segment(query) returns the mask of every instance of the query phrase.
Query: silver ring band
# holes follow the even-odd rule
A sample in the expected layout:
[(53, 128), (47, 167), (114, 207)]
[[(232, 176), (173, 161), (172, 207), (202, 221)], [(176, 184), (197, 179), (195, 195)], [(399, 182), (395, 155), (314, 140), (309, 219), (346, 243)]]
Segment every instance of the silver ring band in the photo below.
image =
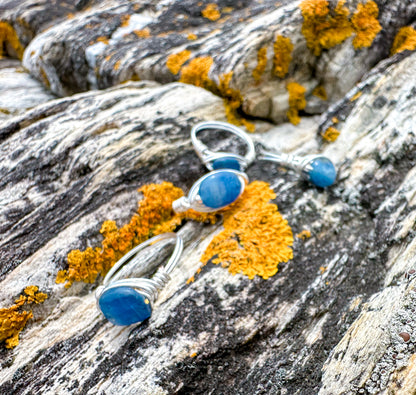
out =
[[(208, 122), (201, 122), (194, 126), (191, 131), (191, 140), (197, 154), (201, 160), (209, 170), (214, 170), (213, 166), (213, 162), (218, 159), (231, 158), (238, 161), (241, 170), (245, 170), (255, 159), (256, 156), (254, 144), (251, 138), (241, 129), (231, 124), (217, 121), (210, 121)], [(214, 152), (208, 149), (209, 148), (197, 138), (197, 135), (201, 130), (215, 129), (229, 132), (239, 137), (244, 142), (247, 147), (247, 153), (243, 156), (237, 154), (222, 152)]]

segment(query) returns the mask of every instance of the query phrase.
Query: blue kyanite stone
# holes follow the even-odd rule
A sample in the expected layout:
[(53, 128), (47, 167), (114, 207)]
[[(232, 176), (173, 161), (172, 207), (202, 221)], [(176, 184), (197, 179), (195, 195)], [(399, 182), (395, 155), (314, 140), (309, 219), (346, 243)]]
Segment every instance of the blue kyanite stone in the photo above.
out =
[(313, 169), (308, 172), (309, 176), (309, 181), (315, 185), (323, 188), (327, 187), (331, 185), (335, 182), (337, 174), (336, 170), (332, 162), (328, 158), (324, 157), (319, 157), (310, 161), (310, 165)]
[(151, 316), (151, 308), (150, 304), (146, 298), (133, 288), (125, 286), (121, 286), (112, 288), (111, 288), (103, 292), (103, 293), (99, 299), (99, 305), (102, 312), (109, 321), (115, 325), (119, 325), (124, 326), (129, 325), (143, 321)]
[(200, 183), (199, 194), (203, 203), (210, 208), (217, 209), (224, 207), (234, 202), (239, 197), (241, 190), (241, 182), (238, 176), (231, 172), (225, 170), (209, 176)]
[(221, 169), (233, 169), (238, 171), (242, 170), (241, 169), (240, 165), (237, 159), (230, 157), (225, 157), (214, 160), (212, 163), (212, 167), (214, 170)]

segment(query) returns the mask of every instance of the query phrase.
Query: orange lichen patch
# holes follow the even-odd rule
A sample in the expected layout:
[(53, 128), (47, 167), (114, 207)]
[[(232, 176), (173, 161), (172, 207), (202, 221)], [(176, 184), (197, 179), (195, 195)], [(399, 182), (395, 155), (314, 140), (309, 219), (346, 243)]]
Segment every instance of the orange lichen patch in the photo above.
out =
[(39, 290), (37, 286), (29, 286), (24, 289), (24, 294), (20, 296), (18, 300), (16, 300), (16, 303), (20, 303), (22, 300), (28, 304), (35, 303), (37, 304), (42, 303), (46, 300), (48, 296), (46, 293), (38, 292), (38, 290)]
[(39, 71), (43, 81), (44, 85), (49, 88), (50, 87), (50, 83), (47, 75), (45, 71), (41, 66), (39, 70)]
[(218, 20), (221, 16), (221, 14), (219, 10), (218, 9), (218, 5), (214, 3), (209, 3), (201, 13), (203, 17), (204, 17), (212, 21), (214, 21)]
[(328, 0), (305, 0), (299, 5), (304, 19), (302, 27), (302, 33), (306, 39), (307, 45), (317, 57), (321, 54), (322, 49), (326, 49), (331, 48), (341, 43), (353, 33), (353, 29), (351, 23), (348, 18), (349, 14), (349, 10), (344, 5), (346, 0), (340, 0), (334, 10), (330, 12)]
[(6, 22), (0, 22), (0, 59), (4, 56), (7, 50), (7, 46), (15, 52), (8, 55), (12, 56), (16, 56), (20, 59), (22, 59), (24, 51), (16, 32), (12, 26)]
[(178, 74), (181, 68), (185, 62), (189, 59), (191, 55), (191, 51), (188, 50), (184, 50), (178, 53), (169, 55), (166, 64), (167, 68), (171, 71), (171, 73), (175, 75)]
[(340, 134), (340, 131), (333, 127), (330, 127), (326, 129), (326, 131), (322, 134), (322, 138), (329, 142), (333, 142), (336, 141)]
[(305, 240), (311, 237), (311, 233), (310, 230), (304, 230), (300, 232), (301, 233), (296, 234), (296, 237), (301, 239), (304, 240)]
[(355, 32), (357, 33), (353, 41), (353, 46), (357, 49), (365, 47), (370, 47), (373, 41), (382, 28), (377, 18), (379, 12), (377, 4), (373, 1), (369, 1), (365, 4), (358, 4), (357, 9), (352, 18), (351, 17), (351, 22)]
[(232, 79), (233, 74), (232, 70), (231, 72), (223, 74), (219, 77), (219, 84), (217, 88), (219, 95), (224, 98), (224, 104), (226, 116), (228, 122), (237, 126), (244, 125), (249, 132), (254, 132), (256, 126), (238, 115), (237, 111), (241, 106), (243, 102), (243, 97), (239, 90), (230, 87), (230, 83)]
[(253, 71), (252, 74), (255, 81), (258, 82), (261, 80), (261, 76), (262, 76), (266, 68), (267, 64), (267, 48), (266, 46), (259, 49), (257, 55), (257, 65)]
[(94, 248), (88, 247), (85, 251), (75, 250), (68, 253), (68, 269), (58, 272), (56, 283), (66, 282), (65, 287), (70, 287), (74, 281), (94, 282), (99, 274), (105, 275), (114, 264), (118, 260), (135, 246), (152, 237), (159, 234), (172, 231), (185, 219), (190, 219), (198, 221), (215, 223), (217, 218), (214, 213), (200, 213), (190, 210), (184, 213), (177, 214), (172, 211), (172, 202), (185, 194), (181, 189), (168, 182), (160, 184), (152, 184), (144, 186), (138, 190), (143, 194), (143, 198), (139, 203), (138, 211), (132, 218), (129, 223), (119, 229), (114, 221), (108, 220), (103, 223), (100, 232), (103, 236), (102, 246)]
[(300, 118), (297, 111), (304, 109), (306, 105), (305, 95), (306, 89), (301, 85), (295, 82), (291, 82), (287, 84), (287, 89), (289, 93), (289, 109), (287, 113), (287, 117), (292, 124), (296, 125), (300, 122)]
[(242, 196), (227, 209), (223, 211), (223, 222), (224, 230), (214, 238), (201, 258), (201, 262), (205, 264), (210, 260), (227, 268), (231, 274), (242, 273), (252, 279), (257, 275), (266, 279), (276, 274), (278, 270), (278, 264), (293, 258), (293, 252), (290, 247), (293, 243), (292, 229), (278, 211), (277, 205), (268, 202), (277, 196), (266, 182), (254, 181), (247, 186)]
[(23, 330), (26, 325), (28, 320), (33, 317), (33, 313), (30, 311), (26, 311), (21, 308), (26, 304), (37, 303), (41, 303), (45, 301), (47, 297), (46, 293), (38, 292), (38, 286), (27, 286), (21, 295), (15, 302), (15, 304), (8, 308), (4, 308), (0, 309), (0, 342), (5, 341), (6, 348), (13, 348), (19, 344), (19, 333)]
[(33, 317), (33, 313), (29, 311), (19, 311), (20, 307), (24, 304), (24, 301), (20, 301), (12, 306), (8, 308), (4, 308), (0, 309), (0, 341), (5, 341), (6, 348), (13, 348), (18, 345), (19, 341), (19, 334), (23, 329), (26, 325), (28, 320)]
[(187, 37), (188, 40), (195, 40), (197, 39), (197, 35), (193, 33), (189, 33)]
[(191, 354), (190, 357), (193, 358), (197, 356), (197, 353), (195, 352)]
[(327, 267), (321, 266), (319, 269), (321, 273), (321, 275), (325, 273), (327, 271)]
[(208, 78), (208, 74), (211, 67), (213, 63), (212, 57), (207, 56), (205, 57), (198, 57), (191, 60), (188, 65), (182, 67), (181, 72), (181, 76), (179, 81), (185, 83), (209, 89), (213, 82)]
[(322, 85), (320, 85), (316, 87), (312, 92), (313, 95), (321, 99), (322, 100), (326, 101), (327, 99), (327, 94), (324, 86)]
[(128, 15), (125, 15), (121, 17), (121, 27), (127, 27), (129, 25), (130, 17), (132, 16)]
[(356, 100), (362, 95), (362, 91), (358, 91), (355, 95), (350, 98), (350, 102), (352, 102)]
[(132, 31), (140, 38), (146, 38), (150, 37), (150, 30), (148, 28), (144, 28), (146, 29), (136, 30)]
[(339, 123), (339, 119), (336, 117), (334, 117), (330, 120), (335, 124)]
[(405, 50), (410, 50), (412, 51), (416, 49), (416, 30), (410, 26), (406, 26), (401, 28), (395, 37), (390, 53), (392, 55), (401, 52)]
[(121, 64), (121, 60), (118, 60), (114, 65), (114, 70), (118, 70), (119, 69)]
[(289, 68), (292, 58), (293, 45), (290, 38), (282, 36), (283, 35), (278, 35), (275, 41), (273, 46), (274, 52), (273, 64), (274, 66), (273, 70), (274, 74), (280, 78), (284, 78), (288, 72)]
[(105, 57), (105, 61), (108, 61), (112, 58), (113, 54), (110, 54)]
[(75, 16), (75, 14), (73, 13), (69, 13), (66, 15), (67, 19), (73, 19)]
[(102, 36), (97, 38), (97, 42), (102, 42), (107, 45), (109, 44), (109, 40), (108, 37)]

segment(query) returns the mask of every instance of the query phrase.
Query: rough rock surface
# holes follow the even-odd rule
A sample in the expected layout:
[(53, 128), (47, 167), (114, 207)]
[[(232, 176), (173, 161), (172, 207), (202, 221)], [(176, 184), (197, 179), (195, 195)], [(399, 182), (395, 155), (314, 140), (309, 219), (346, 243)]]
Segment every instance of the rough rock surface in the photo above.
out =
[[(173, 73), (167, 66), (169, 56), (189, 50), (188, 61), (185, 66), (197, 57), (213, 57), (213, 63), (207, 76), (218, 86), (229, 72), (234, 72), (228, 86), (241, 94), (240, 107), (246, 114), (279, 122), (285, 119), (288, 108), (287, 83), (292, 80), (304, 85), (308, 99), (307, 113), (321, 113), (328, 103), (312, 95), (315, 88), (321, 86), (325, 87), (330, 104), (342, 98), (376, 63), (388, 55), (395, 35), (400, 27), (411, 23), (416, 16), (416, 4), (410, 0), (378, 1), (378, 19), (382, 29), (369, 47), (355, 49), (353, 45), (354, 34), (341, 43), (317, 56), (308, 48), (302, 32), (303, 19), (299, 5), (301, 1), (284, 1), (277, 3), (273, 0), (232, 2), (227, 0), (217, 1), (218, 19), (203, 16), (209, 1), (198, 2), (178, 0), (144, 2), (108, 0), (104, 2), (88, 3), (90, 7), (79, 7), (67, 18), (56, 19), (54, 25), (31, 41), (25, 53), (24, 64), (34, 75), (55, 93), (61, 96), (90, 89), (109, 87), (130, 79), (156, 80), (162, 83), (171, 82), (180, 78), (182, 72)], [(278, 36), (289, 38), (293, 46), (292, 59), (287, 74), (280, 77), (273, 74), (274, 62), (274, 45)], [(258, 54), (261, 48), (267, 49), (258, 81), (252, 76), (259, 62)], [(31, 19), (26, 17), (27, 9), (23, 5), (14, 11), (14, 20), (25, 20), (31, 26)], [(356, 12), (358, 1), (349, 0), (344, 3), (351, 16)], [(4, 17), (0, 14), (0, 18), (10, 19), (10, 10)], [(227, 97), (227, 91), (220, 89), (220, 95)], [(36, 9), (45, 9), (49, 6), (45, 3)], [(331, 2), (331, 9), (335, 8), (336, 2)], [(31, 18), (38, 22), (39, 16)], [(46, 15), (55, 16), (55, 11)]]
[(46, 90), (44, 86), (31, 76), (18, 65), (15, 67), (8, 67), (13, 65), (12, 63), (5, 60), (0, 60), (0, 121), (23, 112), (37, 105), (55, 98), (55, 96)]
[[(252, 34), (264, 39), (263, 22), (283, 13), (287, 16), (282, 28), (299, 31), (297, 2), (284, 2), (273, 11), (269, 3), (238, 2), (228, 21), (209, 22), (200, 16), (201, 5), (187, 18), (161, 20), (163, 14), (188, 12), (192, 4), (166, 1), (147, 4), (162, 33), (170, 30), (164, 41), (155, 34), (143, 39), (166, 44), (166, 53), (156, 46), (150, 57), (142, 46), (134, 53), (138, 40), (126, 36), (112, 50), (132, 60), (132, 69), (120, 62), (119, 73), (90, 76), (95, 66), (105, 70), (105, 55), (96, 56), (97, 64), (91, 68), (84, 45), (72, 34), (88, 37), (80, 27), (89, 22), (98, 38), (106, 18), (111, 38), (131, 9), (143, 16), (144, 3), (104, 2), (99, 7), (90, 2), (77, 2), (85, 10), (66, 20), (46, 15), (55, 25), (34, 38), (26, 50), (25, 61), (34, 75), (39, 77), (38, 63), (29, 60), (32, 47), (45, 54), (45, 71), (53, 91), (62, 95), (96, 86), (107, 87), (129, 78), (146, 64), (150, 74), (138, 75), (153, 81), (129, 82), (99, 91), (92, 91), (48, 101), (0, 123), (0, 308), (9, 307), (28, 285), (35, 285), (50, 297), (32, 308), (34, 316), (20, 335), (20, 344), (12, 350), (0, 345), (0, 394), (320, 394), (411, 394), (415, 392), (416, 326), (416, 232), (416, 138), (414, 109), (416, 105), (416, 52), (406, 52), (385, 59), (396, 27), (412, 22), (413, 2), (378, 1), (383, 34), (369, 49), (355, 52), (351, 63), (367, 58), (358, 75), (346, 70), (335, 83), (340, 99), (319, 116), (304, 116), (298, 126), (255, 121), (261, 132), (252, 137), (269, 148), (300, 154), (323, 153), (331, 158), (340, 171), (336, 185), (324, 191), (313, 188), (293, 173), (268, 162), (256, 162), (246, 170), (250, 179), (268, 181), (278, 196), (274, 200), (296, 234), (309, 229), (311, 238), (295, 238), (293, 260), (279, 265), (279, 273), (266, 280), (231, 274), (221, 266), (208, 263), (190, 284), (186, 283), (200, 265), (201, 255), (221, 226), (186, 222), (179, 231), (185, 241), (185, 251), (170, 281), (157, 300), (151, 319), (139, 326), (120, 328), (109, 324), (96, 309), (94, 293), (102, 278), (93, 284), (75, 283), (69, 290), (54, 282), (58, 271), (66, 268), (66, 255), (73, 249), (100, 245), (100, 226), (105, 219), (114, 219), (119, 226), (129, 221), (141, 197), (136, 189), (145, 184), (167, 180), (186, 190), (206, 171), (190, 145), (189, 130), (200, 120), (226, 120), (222, 98), (201, 88), (176, 82), (164, 68), (167, 53), (180, 47), (172, 37), (182, 37), (184, 48), (195, 43), (194, 52), (200, 55), (223, 45), (223, 57), (211, 71), (214, 81), (231, 63), (235, 73), (232, 82), (243, 92), (255, 92), (236, 66), (248, 52), (256, 53)], [(322, 54), (319, 60), (335, 71), (335, 60), (352, 44), (347, 42)], [(206, 137), (210, 147), (239, 149), (233, 138), (222, 140), (215, 134)], [(335, 143), (324, 143), (320, 135), (335, 122), (341, 133)], [(206, 29), (201, 41), (189, 41), (180, 29)], [(54, 55), (54, 49), (70, 37), (66, 54)], [(0, 6), (0, 12), (18, 15), (19, 8)], [(303, 74), (312, 88), (317, 74)], [(258, 85), (259, 93), (273, 82)], [(230, 22), (245, 17), (237, 27)], [(7, 60), (7, 67), (19, 67)], [(82, 71), (73, 65), (84, 64)], [(214, 31), (221, 25), (223, 33)]]

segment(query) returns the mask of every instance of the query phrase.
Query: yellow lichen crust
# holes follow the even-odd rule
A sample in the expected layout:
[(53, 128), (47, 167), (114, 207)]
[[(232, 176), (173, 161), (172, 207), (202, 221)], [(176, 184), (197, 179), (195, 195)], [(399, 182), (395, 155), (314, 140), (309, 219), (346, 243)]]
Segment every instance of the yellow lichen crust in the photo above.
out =
[(143, 38), (149, 38), (150, 36), (150, 30), (147, 28), (143, 29), (136, 30), (132, 31), (138, 36), (136, 37)]
[(282, 36), (283, 35), (278, 35), (275, 41), (273, 46), (274, 52), (273, 64), (274, 66), (273, 70), (274, 74), (278, 76), (279, 78), (283, 78), (287, 75), (292, 58), (293, 45), (290, 38)]
[(227, 268), (231, 274), (242, 273), (252, 279), (257, 275), (266, 279), (276, 274), (278, 270), (278, 264), (293, 258), (293, 252), (290, 247), (293, 243), (293, 236), (291, 228), (278, 211), (277, 205), (268, 202), (276, 196), (267, 183), (260, 181), (254, 181), (247, 186), (242, 196), (229, 208), (223, 211), (223, 221), (224, 230), (212, 240), (201, 259), (201, 263), (205, 264), (210, 260)]
[(350, 99), (350, 102), (352, 102), (356, 100), (362, 95), (362, 91), (358, 91), (357, 93), (353, 95)]
[(357, 9), (353, 16), (351, 20), (352, 25), (356, 34), (353, 42), (354, 48), (359, 49), (365, 47), (370, 47), (375, 38), (382, 28), (377, 18), (379, 12), (377, 4), (373, 1), (369, 1), (365, 4), (358, 4)]
[(393, 55), (397, 53), (401, 52), (405, 50), (410, 50), (412, 51), (416, 49), (416, 30), (410, 26), (406, 26), (401, 28), (395, 37), (391, 50), (390, 54)]
[(301, 239), (304, 240), (305, 240), (311, 237), (311, 233), (310, 230), (304, 230), (300, 232), (301, 233), (296, 234), (296, 237)]
[(195, 40), (197, 39), (197, 35), (193, 33), (189, 33), (187, 37), (188, 40)]
[(353, 34), (353, 29), (351, 23), (348, 18), (349, 14), (349, 10), (344, 5), (346, 0), (340, 0), (332, 13), (329, 8), (329, 4), (327, 0), (305, 0), (299, 5), (304, 19), (302, 27), (302, 33), (306, 39), (307, 45), (317, 57), (321, 54), (322, 49), (329, 49), (341, 43)]
[(212, 81), (209, 79), (208, 74), (213, 63), (213, 58), (208, 56), (206, 57), (198, 57), (191, 60), (186, 66), (182, 67), (181, 72), (181, 76), (179, 81), (185, 83), (190, 84), (208, 89), (212, 85)]
[(340, 133), (337, 129), (333, 127), (330, 127), (326, 129), (326, 131), (322, 134), (322, 138), (329, 142), (335, 142), (340, 134)]
[(224, 104), (227, 120), (228, 122), (237, 126), (244, 125), (249, 132), (254, 132), (256, 126), (238, 115), (237, 111), (241, 106), (243, 102), (243, 97), (239, 90), (231, 88), (230, 84), (233, 74), (232, 70), (231, 72), (223, 74), (219, 77), (219, 84), (217, 88), (219, 95), (224, 98)]
[(12, 48), (15, 53), (13, 54), (8, 54), (11, 56), (16, 56), (20, 59), (22, 59), (24, 50), (21, 44), (17, 34), (13, 27), (9, 23), (0, 21), (0, 58), (6, 55), (6, 50), (7, 52), (6, 46), (8, 45)]
[(118, 260), (135, 246), (156, 235), (172, 231), (185, 219), (190, 219), (202, 222), (208, 221), (213, 223), (217, 220), (214, 213), (200, 213), (190, 210), (184, 213), (176, 214), (172, 209), (172, 202), (184, 195), (183, 191), (167, 181), (160, 184), (154, 184), (146, 185), (138, 190), (143, 193), (143, 198), (139, 203), (138, 212), (132, 218), (129, 223), (119, 229), (114, 221), (108, 220), (103, 223), (100, 232), (103, 236), (102, 246), (94, 248), (88, 247), (85, 251), (73, 250), (68, 255), (68, 269), (58, 272), (56, 283), (64, 283), (67, 288), (71, 286), (74, 281), (81, 281), (89, 283), (93, 283), (99, 274), (105, 275), (114, 264)]
[(292, 124), (296, 125), (300, 122), (300, 118), (297, 111), (304, 109), (306, 105), (306, 101), (305, 96), (306, 89), (301, 85), (295, 82), (291, 82), (287, 84), (287, 89), (289, 93), (289, 109), (287, 113), (287, 117)]
[(175, 75), (178, 74), (181, 68), (185, 62), (189, 59), (191, 55), (191, 51), (188, 50), (184, 50), (178, 53), (169, 55), (166, 64), (167, 68), (171, 71), (171, 73)]
[(4, 308), (0, 309), (0, 342), (5, 342), (6, 348), (13, 348), (19, 344), (19, 333), (23, 330), (27, 323), (33, 316), (33, 312), (23, 310), (22, 307), (26, 304), (36, 303), (36, 304), (44, 302), (47, 298), (47, 294), (38, 291), (38, 286), (27, 286), (21, 295), (15, 302), (15, 304), (8, 308)]
[(327, 99), (327, 94), (324, 86), (322, 85), (320, 85), (316, 87), (312, 92), (313, 95), (321, 99), (322, 100), (326, 101)]
[(202, 16), (212, 21), (214, 21), (218, 20), (221, 16), (221, 14), (219, 10), (218, 9), (218, 5), (214, 3), (209, 3), (201, 13), (202, 13)]
[(258, 82), (261, 80), (261, 76), (262, 76), (266, 68), (267, 62), (267, 47), (263, 47), (258, 50), (257, 57), (257, 65), (255, 69), (253, 70), (252, 75), (255, 81)]

